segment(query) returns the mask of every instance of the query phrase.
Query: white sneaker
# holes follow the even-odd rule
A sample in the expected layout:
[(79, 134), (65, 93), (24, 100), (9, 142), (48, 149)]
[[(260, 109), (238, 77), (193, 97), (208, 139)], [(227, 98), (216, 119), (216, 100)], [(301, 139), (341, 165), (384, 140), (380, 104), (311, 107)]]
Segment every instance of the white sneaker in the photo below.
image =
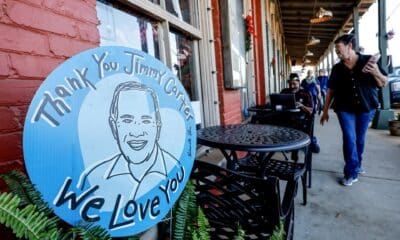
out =
[(358, 181), (358, 178), (352, 179), (354, 178), (349, 177), (351, 178), (343, 178), (341, 182), (344, 186), (350, 186), (354, 183)]
[(358, 171), (358, 175), (359, 174), (365, 175), (366, 173), (365, 169), (362, 167), (360, 167)]

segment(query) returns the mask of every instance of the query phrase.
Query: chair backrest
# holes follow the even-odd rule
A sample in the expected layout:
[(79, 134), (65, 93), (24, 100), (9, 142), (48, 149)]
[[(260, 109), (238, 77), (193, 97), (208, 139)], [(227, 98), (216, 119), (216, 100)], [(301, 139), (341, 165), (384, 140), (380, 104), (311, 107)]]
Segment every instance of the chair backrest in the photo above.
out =
[(197, 202), (202, 208), (210, 223), (212, 239), (233, 239), (237, 232), (239, 224), (245, 232), (246, 238), (255, 239), (266, 239), (279, 224), (282, 214), (278, 179), (274, 177), (270, 177), (263, 179), (239, 174), (209, 163), (204, 162), (197, 160), (194, 165), (191, 177), (195, 185)]
[(269, 112), (271, 113), (260, 115), (254, 115), (251, 120), (252, 123), (261, 124), (268, 124), (281, 126), (290, 127), (301, 131), (307, 134), (311, 137), (313, 136), (314, 114), (311, 115), (307, 113), (303, 112)]
[[(303, 112), (272, 112), (267, 114), (261, 115), (254, 115), (251, 120), (251, 123), (260, 124), (268, 124), (289, 127), (299, 130), (309, 135), (310, 139), (313, 139), (314, 133), (314, 114), (310, 114)], [(305, 157), (304, 161), (307, 165), (307, 168), (311, 169), (312, 155), (311, 147), (307, 146), (305, 150)]]

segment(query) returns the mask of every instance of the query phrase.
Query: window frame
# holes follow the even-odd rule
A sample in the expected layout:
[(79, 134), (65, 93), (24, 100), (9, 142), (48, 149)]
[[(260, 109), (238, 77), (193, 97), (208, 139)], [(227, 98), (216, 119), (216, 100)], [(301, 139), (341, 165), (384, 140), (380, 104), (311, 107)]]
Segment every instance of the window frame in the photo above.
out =
[[(126, 7), (139, 12), (147, 17), (156, 21), (158, 25), (159, 47), (160, 60), (170, 68), (172, 69), (172, 58), (170, 55), (170, 43), (169, 36), (170, 28), (190, 36), (193, 40), (194, 68), (194, 79), (193, 83), (196, 90), (194, 95), (200, 102), (201, 122), (200, 127), (219, 124), (220, 120), (217, 85), (216, 75), (215, 77), (216, 70), (214, 45), (212, 39), (214, 38), (212, 29), (211, 0), (193, 0), (193, 5), (192, 13), (193, 25), (181, 20), (173, 14), (168, 12), (165, 7), (165, 0), (160, 0), (160, 4), (156, 4), (149, 1), (137, 0), (117, 0), (122, 4), (126, 5)], [(195, 12), (193, 9), (197, 9)]]

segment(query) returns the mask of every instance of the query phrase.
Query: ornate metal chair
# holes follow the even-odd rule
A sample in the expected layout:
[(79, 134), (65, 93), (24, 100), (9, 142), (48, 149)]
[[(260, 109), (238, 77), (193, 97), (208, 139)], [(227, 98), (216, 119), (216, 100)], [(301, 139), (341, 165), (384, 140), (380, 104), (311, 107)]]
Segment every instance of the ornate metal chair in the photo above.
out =
[[(261, 168), (261, 175), (271, 176), (275, 176), (282, 180), (297, 183), (301, 178), (303, 193), (303, 202), (305, 206), (307, 202), (307, 179), (308, 181), (308, 187), (311, 187), (312, 152), (309, 146), (304, 151), (304, 161), (299, 161), (297, 155), (297, 151), (292, 152), (292, 160), (291, 162), (283, 151), (283, 154), (286, 160), (270, 159), (269, 161), (265, 162), (259, 159), (258, 155), (249, 155), (239, 161), (239, 171), (256, 172), (259, 176)], [(259, 114), (254, 116), (250, 122), (260, 124), (269, 124), (290, 127), (304, 132), (309, 135), (310, 139), (312, 139), (313, 135), (314, 115), (310, 115), (302, 112), (271, 112), (266, 114)]]
[(210, 223), (212, 239), (233, 239), (237, 233), (239, 225), (244, 230), (246, 239), (267, 239), (278, 226), (283, 222), (286, 235), (285, 239), (293, 239), (294, 217), (294, 195), (296, 190), (294, 185), (287, 187), (284, 195), (283, 202), (281, 202), (280, 195), (279, 180), (275, 177), (258, 178), (231, 171), (215, 165), (197, 160), (192, 171), (191, 178), (195, 185), (197, 202), (202, 208)]

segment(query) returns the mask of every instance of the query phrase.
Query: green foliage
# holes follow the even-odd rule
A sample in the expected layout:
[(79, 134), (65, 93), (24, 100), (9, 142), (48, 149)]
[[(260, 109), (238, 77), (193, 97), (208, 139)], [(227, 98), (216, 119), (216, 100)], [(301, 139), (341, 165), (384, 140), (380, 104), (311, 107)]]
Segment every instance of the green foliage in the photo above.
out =
[(21, 209), (18, 208), (20, 202), (20, 198), (12, 193), (0, 193), (0, 223), (4, 224), (7, 227), (11, 228), (15, 234), (19, 238), (24, 238), (37, 240), (54, 238), (58, 233), (56, 222), (54, 218), (49, 218), (42, 212), (38, 211), (34, 205), (30, 204)]
[(177, 240), (198, 239), (205, 240), (210, 239), (209, 232), (209, 224), (202, 210), (198, 207), (196, 203), (195, 190), (193, 183), (189, 181), (184, 191), (178, 201), (175, 205), (173, 209), (173, 240)]
[(241, 226), (242, 225), (238, 225), (238, 231), (237, 236), (235, 236), (234, 240), (244, 240), (245, 238), (245, 232)]
[(197, 230), (192, 230), (192, 239), (195, 240), (201, 240), (210, 239), (209, 232), (210, 226), (208, 220), (200, 207), (198, 207), (197, 213), (198, 211), (197, 220)]
[(124, 238), (124, 240), (140, 240), (140, 235), (137, 235), (133, 236)]
[(249, 16), (247, 16), (244, 20), (245, 38), (245, 51), (248, 52), (252, 47), (252, 35), (253, 31), (252, 20), (250, 22), (250, 19), (253, 19)]
[(30, 182), (28, 178), (22, 173), (14, 171), (4, 174), (0, 174), (0, 178), (4, 180), (11, 192), (9, 193), (0, 193), (0, 223), (11, 229), (17, 238), (23, 238), (32, 240), (41, 239), (69, 240), (73, 239), (88, 240), (107, 240), (111, 239), (105, 230), (97, 226), (93, 227), (90, 223), (81, 223), (74, 227), (68, 226), (64, 224), (59, 219), (42, 199), (41, 195)]
[[(15, 170), (5, 174), (0, 174), (0, 178), (4, 180), (10, 189), (11, 193), (0, 193), (0, 223), (11, 229), (14, 233), (16, 237), (32, 240), (42, 239), (61, 240), (72, 240), (76, 239), (83, 240), (109, 240), (111, 239), (106, 230), (92, 224), (83, 222), (75, 226), (68, 226), (59, 219), (42, 199), (41, 195), (31, 183), (25, 175)], [(182, 195), (175, 205), (172, 211), (173, 240), (185, 240), (189, 239), (198, 240), (205, 240), (210, 239), (209, 232), (210, 227), (208, 221), (200, 207), (196, 205), (195, 189), (194, 185), (189, 181)], [(139, 240), (141, 234), (135, 236), (122, 238), (126, 240)]]
[(274, 231), (273, 232), (273, 233), (269, 239), (270, 240), (281, 240), (285, 239), (285, 232), (284, 227), (282, 222), (280, 222), (280, 225), (276, 227)]
[(31, 183), (27, 177), (27, 176), (20, 172), (13, 170), (8, 173), (0, 174), (0, 178), (4, 180), (11, 192), (20, 198), (20, 207), (25, 206), (29, 204), (35, 205), (38, 211), (44, 212), (46, 216), (52, 214), (52, 211), (42, 199), (41, 195)]
[(69, 230), (80, 238), (78, 239), (87, 240), (95, 240), (100, 239), (107, 240), (111, 240), (106, 230), (98, 226), (93, 226), (92, 224), (88, 223), (82, 223), (70, 229), (72, 230)]

